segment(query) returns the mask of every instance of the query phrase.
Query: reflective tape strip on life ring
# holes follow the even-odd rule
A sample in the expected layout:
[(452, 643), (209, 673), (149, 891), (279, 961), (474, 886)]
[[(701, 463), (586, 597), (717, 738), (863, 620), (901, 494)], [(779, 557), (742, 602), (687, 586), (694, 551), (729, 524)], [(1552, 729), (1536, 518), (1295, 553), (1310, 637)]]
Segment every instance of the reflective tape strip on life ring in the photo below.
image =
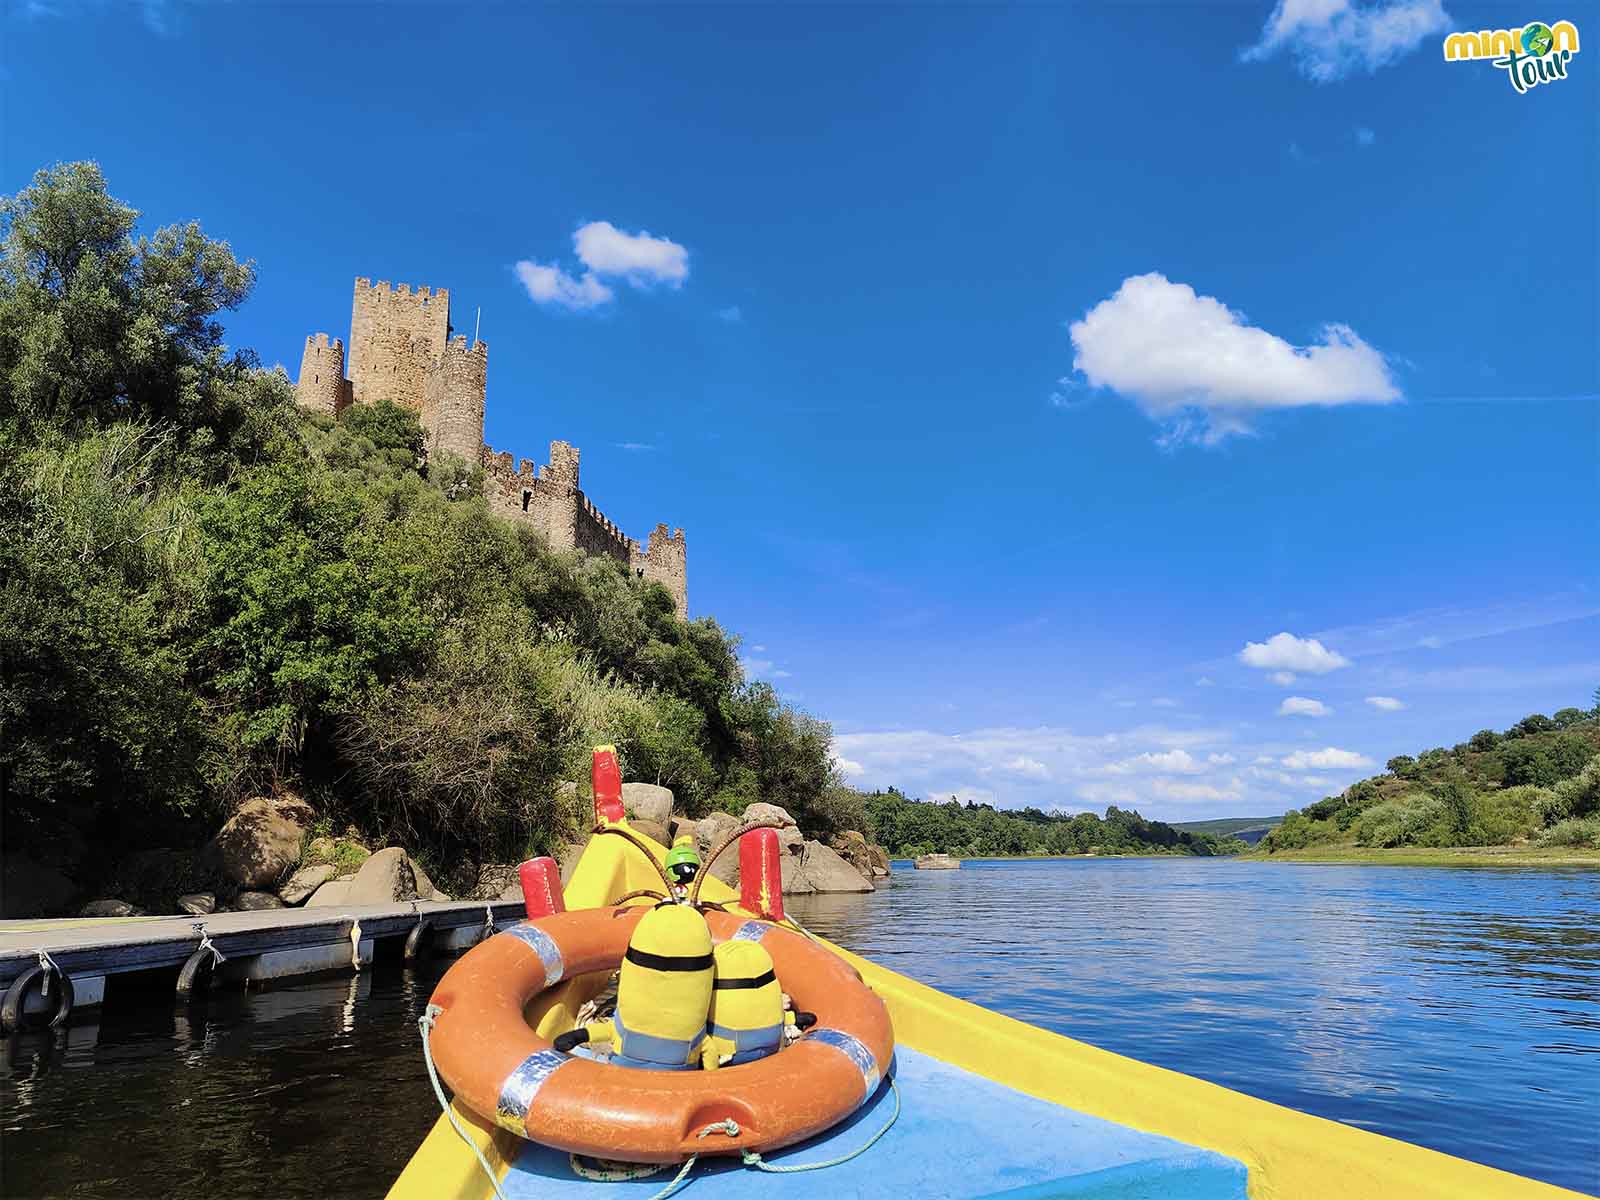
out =
[[(514, 926), (470, 950), (443, 976), (431, 1000), (441, 1008), (430, 1038), (436, 1068), (465, 1108), (524, 1137), (571, 1153), (617, 1161), (671, 1163), (695, 1154), (769, 1151), (801, 1141), (849, 1116), (875, 1093), (893, 1055), (894, 1039), (886, 1007), (842, 958), (789, 929), (720, 912), (705, 914), (715, 941), (758, 940), (772, 956), (777, 974), (797, 1009), (817, 1013), (819, 1027), (793, 1045), (754, 1063), (708, 1071), (654, 1072), (563, 1054), (527, 1025), (522, 1013), (530, 1000), (557, 982), (617, 968), (644, 907), (563, 912)], [(696, 1137), (707, 1124), (730, 1118), (738, 1124), (739, 1134), (709, 1139)]]
[(26, 993), (37, 982), (43, 989), (49, 975), (54, 974), (59, 987), (55, 1011), (47, 1026), (53, 1030), (62, 1028), (67, 1022), (72, 1010), (75, 998), (75, 991), (70, 977), (57, 967), (35, 965), (16, 977), (8, 988), (0, 1005), (0, 1030), (8, 1034), (20, 1029), (23, 1021)]

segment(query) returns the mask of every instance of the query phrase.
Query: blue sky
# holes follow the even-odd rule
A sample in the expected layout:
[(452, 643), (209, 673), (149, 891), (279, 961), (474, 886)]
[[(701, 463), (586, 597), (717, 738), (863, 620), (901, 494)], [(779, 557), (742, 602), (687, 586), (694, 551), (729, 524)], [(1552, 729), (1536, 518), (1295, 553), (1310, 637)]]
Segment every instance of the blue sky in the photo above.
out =
[(490, 342), (488, 441), (540, 460), (552, 437), (581, 445), (587, 493), (636, 537), (663, 519), (688, 531), (690, 608), (743, 635), (747, 668), (835, 727), (839, 763), (856, 784), (1068, 809), (1126, 803), (1165, 819), (1276, 812), (1336, 790), (1387, 759), (1568, 705), (1586, 705), (1600, 678), (1600, 547), (1597, 543), (1597, 50), (1579, 50), (1565, 78), (1518, 94), (1490, 63), (1443, 61), (1444, 32), (1514, 27), (1583, 13), (1428, 1), (994, 7), (194, 6), (11, 2), (3, 25), (4, 191), (55, 159), (94, 158), (150, 225), (195, 218), (259, 264), (260, 284), (229, 336), (294, 371), (307, 332), (346, 334), (354, 276), (450, 288), (455, 323)]

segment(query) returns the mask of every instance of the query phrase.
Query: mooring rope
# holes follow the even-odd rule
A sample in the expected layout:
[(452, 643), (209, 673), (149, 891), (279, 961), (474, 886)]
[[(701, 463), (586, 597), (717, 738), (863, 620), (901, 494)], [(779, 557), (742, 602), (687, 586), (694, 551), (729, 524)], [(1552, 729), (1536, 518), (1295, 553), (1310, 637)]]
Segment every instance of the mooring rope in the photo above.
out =
[(64, 977), (64, 972), (45, 948), (41, 947), (38, 951), (38, 965), (42, 973), (40, 988), (41, 999), (48, 998), (51, 986), (52, 972), (56, 975)]
[(200, 937), (200, 943), (196, 951), (209, 951), (212, 956), (212, 963), (213, 969), (225, 961), (226, 957), (214, 943), (207, 932), (204, 922), (198, 922), (193, 925), (194, 930)]
[(444, 1093), (431, 1053), (430, 1037), (436, 1018), (445, 1011), (439, 1005), (429, 1004), (418, 1021), (422, 1042), (425, 1062), (434, 1092), (442, 1110), (461, 1139), (474, 1153), (497, 1200), (506, 1200), (495, 1173), (476, 1142), (472, 1139), (460, 1122)]

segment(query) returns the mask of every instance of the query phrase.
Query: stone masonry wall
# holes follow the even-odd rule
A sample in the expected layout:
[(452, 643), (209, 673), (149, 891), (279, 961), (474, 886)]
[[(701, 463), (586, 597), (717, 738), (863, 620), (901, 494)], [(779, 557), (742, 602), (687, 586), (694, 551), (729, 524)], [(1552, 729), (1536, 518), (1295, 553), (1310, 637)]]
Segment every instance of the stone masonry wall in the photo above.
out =
[(658, 524), (644, 547), (625, 535), (580, 489), (580, 449), (562, 441), (551, 441), (547, 466), (523, 458), (515, 467), (511, 453), (498, 453), (483, 443), (488, 345), (459, 336), (449, 340), (448, 291), (371, 282), (364, 277), (355, 280), (348, 368), (343, 344), (321, 333), (307, 339), (297, 389), (297, 401), (308, 409), (336, 415), (350, 404), (388, 400), (419, 413), (430, 456), (447, 451), (481, 463), (485, 474), (484, 495), (492, 511), (536, 530), (553, 549), (606, 555), (638, 576), (660, 582), (672, 594), (679, 616), (687, 620), (685, 541), (683, 531)]
[(333, 339), (331, 343), (326, 332), (307, 337), (296, 390), (296, 399), (301, 407), (336, 417), (350, 402), (350, 386), (344, 375), (344, 347), (341, 340)]
[(421, 414), (430, 456), (443, 452), (454, 453), (470, 464), (482, 452), (488, 345), (479, 341), (469, 348), (465, 335), (453, 339), (429, 373), (424, 386)]
[(679, 617), (687, 620), (686, 576), (686, 540), (682, 528), (669, 532), (667, 524), (659, 523), (650, 534), (645, 549), (640, 551), (637, 542), (633, 542), (629, 565), (639, 576), (662, 584), (672, 596)]
[(414, 294), (405, 283), (392, 290), (387, 280), (374, 285), (366, 277), (355, 280), (349, 364), (353, 398), (358, 404), (387, 400), (420, 412), (427, 370), (443, 355), (449, 325), (448, 290), (420, 287)]

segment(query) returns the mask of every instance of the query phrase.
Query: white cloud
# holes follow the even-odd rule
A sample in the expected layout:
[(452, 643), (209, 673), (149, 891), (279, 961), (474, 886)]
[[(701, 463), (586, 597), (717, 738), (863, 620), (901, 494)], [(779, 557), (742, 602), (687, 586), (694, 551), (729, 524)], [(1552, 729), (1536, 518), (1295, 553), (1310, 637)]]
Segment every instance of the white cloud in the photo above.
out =
[(1226, 786), (1158, 778), (1151, 782), (1151, 790), (1163, 798), (1178, 801), (1237, 801), (1242, 799), (1244, 794), (1241, 782), (1236, 778), (1230, 781)]
[(1296, 681), (1297, 677), (1292, 671), (1278, 671), (1272, 673), (1268, 676), (1269, 680), (1274, 683), (1281, 686), (1290, 686)]
[(1437, 636), (1426, 636), (1419, 639), (1418, 644), (1420, 647), (1430, 649), (1438, 649), (1444, 644), (1443, 639)]
[(1375, 131), (1366, 127), (1358, 127), (1355, 132), (1356, 143), (1363, 148), (1372, 146), (1375, 143), (1376, 137)]
[(833, 760), (839, 771), (847, 777), (855, 777), (864, 773), (865, 767), (859, 762), (847, 758), (837, 757)]
[(601, 277), (621, 278), (637, 289), (661, 282), (676, 288), (688, 277), (688, 251), (677, 243), (645, 233), (630, 234), (603, 220), (581, 225), (573, 234), (574, 250), (586, 269), (581, 276), (569, 273), (556, 263), (546, 264), (530, 259), (518, 261), (513, 269), (532, 300), (542, 305), (556, 305), (576, 311), (595, 308), (615, 300), (615, 292)]
[(1358, 753), (1333, 747), (1327, 747), (1320, 750), (1294, 752), (1280, 759), (1282, 765), (1293, 770), (1345, 768), (1349, 769), (1370, 767), (1375, 764), (1369, 759)]
[(1450, 21), (1440, 0), (1391, 0), (1359, 5), (1353, 0), (1279, 0), (1263, 29), (1261, 40), (1240, 54), (1244, 61), (1261, 61), (1287, 50), (1303, 75), (1319, 84), (1337, 80), (1363, 68), (1369, 73), (1417, 49), (1426, 38), (1445, 29)]
[(1278, 716), (1298, 716), (1323, 717), (1331, 714), (1332, 710), (1320, 700), (1296, 696), (1284, 698), (1277, 711)]
[(1125, 279), (1114, 295), (1096, 305), (1068, 327), (1075, 351), (1074, 366), (1093, 386), (1109, 388), (1133, 400), (1148, 417), (1169, 425), (1162, 442), (1173, 445), (1192, 440), (1213, 445), (1231, 434), (1249, 433), (1254, 413), (1301, 406), (1391, 402), (1401, 398), (1383, 356), (1344, 324), (1325, 325), (1319, 344), (1300, 348), (1254, 325), (1213, 297), (1199, 295), (1190, 287), (1153, 272)]
[(688, 253), (685, 247), (665, 238), (658, 238), (646, 233), (631, 234), (618, 229), (608, 221), (596, 221), (580, 226), (573, 235), (574, 247), (580, 261), (597, 275), (620, 276), (636, 287), (658, 282), (678, 287), (688, 277)]
[(515, 263), (515, 273), (532, 299), (539, 304), (556, 304), (572, 310), (580, 310), (597, 307), (614, 299), (614, 292), (591, 273), (586, 273), (580, 278), (572, 278), (557, 266), (541, 264), (528, 259)]
[(1194, 681), (1194, 686), (1201, 687), (1209, 687), (1214, 686), (1214, 681), (1208, 677), (1202, 677)]
[(1003, 769), (1008, 772), (1037, 779), (1047, 779), (1051, 776), (1048, 767), (1043, 763), (1035, 759), (1024, 756), (1018, 756), (1003, 764)]
[(1403, 710), (1406, 706), (1399, 698), (1384, 696), (1365, 696), (1365, 703), (1381, 711), (1389, 712)]
[(717, 316), (723, 321), (729, 323), (738, 323), (742, 321), (742, 311), (739, 306), (735, 305), (723, 308), (717, 311)]
[(1205, 769), (1202, 763), (1182, 748), (1159, 752), (1149, 752), (1088, 769), (1088, 774), (1123, 775), (1138, 773), (1197, 773)]
[[(1315, 638), (1299, 638), (1287, 632), (1280, 632), (1263, 643), (1248, 642), (1238, 654), (1238, 660), (1246, 666), (1283, 673), (1297, 672), (1320, 675), (1351, 665), (1349, 659), (1329, 649)], [(1284, 683), (1292, 682), (1292, 678), (1285, 679), (1280, 675), (1273, 675), (1274, 682)]]
[(1180, 706), (1178, 701), (1169, 697), (1158, 697), (1150, 701), (1151, 706), (1161, 708), (1176, 708)]

